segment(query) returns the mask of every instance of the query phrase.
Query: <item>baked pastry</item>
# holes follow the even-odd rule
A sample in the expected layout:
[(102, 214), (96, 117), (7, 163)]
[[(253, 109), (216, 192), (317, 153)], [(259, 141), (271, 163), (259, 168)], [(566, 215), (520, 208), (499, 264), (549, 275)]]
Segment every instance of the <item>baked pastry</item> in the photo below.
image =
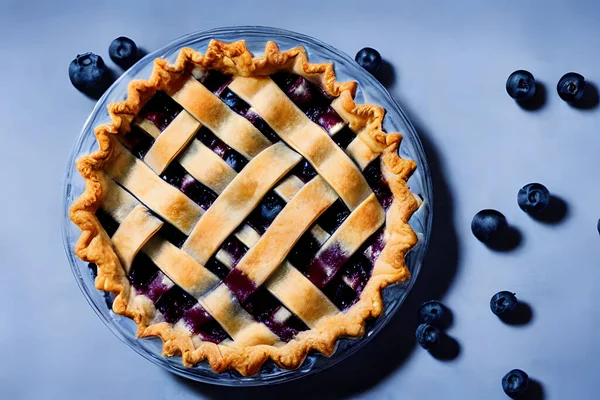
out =
[(134, 80), (129, 84), (127, 100), (109, 105), (110, 123), (95, 128), (99, 151), (80, 158), (76, 165), (86, 182), (85, 192), (70, 207), (70, 219), (83, 230), (74, 252), (83, 260), (97, 266), (96, 288), (115, 294), (113, 312), (132, 318), (138, 326), (138, 337), (162, 337), (164, 356), (180, 355), (186, 367), (207, 360), (215, 372), (233, 369), (244, 375), (255, 374), (268, 358), (283, 368), (297, 368), (311, 350), (331, 355), (340, 337), (361, 337), (367, 320), (382, 314), (381, 289), (409, 278), (404, 256), (418, 241), (408, 221), (421, 203), (405, 183), (417, 164), (398, 155), (401, 134), (382, 132), (385, 110), (374, 104), (355, 105), (356, 82), (337, 82), (332, 63), (310, 64), (302, 46), (281, 52), (275, 43), (268, 42), (263, 56), (253, 57), (242, 41), (231, 43), (212, 41), (204, 54), (188, 48), (182, 49), (174, 65), (157, 58), (149, 80)]

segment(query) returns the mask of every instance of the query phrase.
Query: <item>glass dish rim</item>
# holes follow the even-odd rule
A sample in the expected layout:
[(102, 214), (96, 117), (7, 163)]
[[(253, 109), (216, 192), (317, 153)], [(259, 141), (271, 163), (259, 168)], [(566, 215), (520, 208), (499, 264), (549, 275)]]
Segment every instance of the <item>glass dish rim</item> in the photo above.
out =
[(106, 106), (107, 100), (122, 81), (134, 79), (140, 67), (174, 49), (178, 50), (188, 44), (203, 40), (208, 36), (216, 37), (220, 35), (233, 34), (243, 38), (244, 34), (265, 35), (265, 41), (283, 37), (297, 41), (304, 46), (308, 44), (321, 48), (347, 62), (354, 62), (350, 56), (320, 40), (307, 35), (283, 29), (264, 26), (230, 26), (198, 31), (184, 35), (142, 58), (132, 67), (121, 75), (97, 102), (85, 122), (72, 150), (67, 163), (62, 204), (65, 215), (61, 224), (61, 232), (64, 246), (73, 274), (82, 293), (94, 311), (113, 334), (144, 358), (179, 376), (201, 382), (225, 386), (256, 386), (287, 382), (320, 372), (349, 357), (368, 343), (389, 321), (402, 305), (410, 292), (418, 276), (429, 242), (433, 216), (433, 190), (430, 172), (421, 141), (414, 127), (400, 106), (391, 96), (387, 90), (377, 79), (367, 72), (355, 79), (362, 83), (366, 82), (370, 85), (374, 85), (385, 98), (387, 105), (392, 106), (396, 114), (400, 117), (409, 132), (402, 132), (405, 140), (409, 139), (416, 152), (415, 156), (424, 180), (423, 194), (428, 204), (427, 217), (424, 229), (425, 235), (419, 240), (424, 248), (419, 251), (421, 255), (412, 272), (409, 281), (405, 282), (405, 290), (403, 294), (393, 306), (378, 318), (380, 322), (361, 338), (337, 340), (351, 340), (357, 343), (341, 354), (336, 350), (327, 360), (325, 365), (302, 372), (303, 364), (295, 370), (280, 369), (284, 375), (280, 377), (261, 377), (260, 373), (250, 377), (241, 377), (236, 380), (224, 374), (217, 374), (216, 378), (195, 374), (193, 369), (175, 365), (162, 356), (158, 356), (123, 335), (112, 321), (106, 317), (94, 301), (84, 281), (84, 277), (76, 264), (81, 261), (75, 255), (68, 237), (68, 231), (73, 224), (68, 217), (70, 189), (69, 183), (73, 174), (79, 174), (74, 165), (87, 131), (93, 130), (91, 123)]

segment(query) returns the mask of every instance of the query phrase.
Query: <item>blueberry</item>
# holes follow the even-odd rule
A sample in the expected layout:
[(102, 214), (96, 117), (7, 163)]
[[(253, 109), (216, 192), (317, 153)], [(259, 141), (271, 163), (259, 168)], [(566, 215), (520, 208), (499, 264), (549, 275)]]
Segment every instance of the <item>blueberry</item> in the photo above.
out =
[(508, 228), (508, 224), (503, 214), (495, 210), (486, 209), (477, 213), (473, 218), (471, 226), (472, 232), (477, 239), (484, 243), (488, 243), (499, 239)]
[(69, 78), (74, 87), (85, 94), (98, 99), (112, 83), (112, 77), (102, 58), (95, 54), (89, 52), (78, 56), (69, 64)]
[(136, 62), (138, 58), (137, 53), (137, 47), (134, 41), (126, 37), (119, 37), (112, 41), (109, 47), (109, 55), (112, 60), (118, 65), (125, 69), (129, 68)]
[(441, 338), (441, 333), (439, 329), (431, 325), (426, 323), (422, 323), (417, 327), (416, 334), (416, 338), (419, 344), (424, 348), (429, 350), (434, 348), (440, 344)]
[(502, 387), (504, 391), (508, 396), (512, 398), (516, 398), (522, 395), (527, 391), (529, 379), (528, 375), (523, 371), (519, 369), (513, 369), (505, 375), (502, 379)]
[(365, 47), (358, 52), (355, 57), (355, 61), (362, 67), (372, 74), (376, 74), (380, 70), (382, 63), (382, 58), (379, 52), (374, 49), (369, 47)]
[(563, 100), (569, 102), (575, 102), (581, 99), (583, 96), (586, 84), (585, 78), (581, 75), (573, 72), (569, 72), (562, 77), (559, 81), (557, 85), (557, 89), (559, 97)]
[(420, 322), (426, 323), (434, 325), (438, 325), (444, 318), (445, 314), (445, 308), (439, 301), (433, 300), (425, 302), (420, 306), (419, 312), (419, 316)]
[(508, 291), (502, 291), (497, 293), (491, 298), (490, 302), (490, 306), (491, 310), (495, 315), (500, 316), (507, 314), (515, 310), (517, 306), (518, 302), (515, 294)]
[(597, 223), (597, 229), (600, 234), (600, 218)]
[(508, 78), (506, 84), (506, 89), (509, 96), (518, 101), (525, 101), (531, 99), (535, 95), (536, 89), (536, 83), (534, 77), (530, 72), (523, 70), (519, 70), (512, 73)]
[(551, 197), (549, 191), (544, 185), (537, 183), (532, 183), (526, 185), (519, 190), (517, 200), (519, 207), (527, 213), (533, 214), (541, 212), (548, 207)]

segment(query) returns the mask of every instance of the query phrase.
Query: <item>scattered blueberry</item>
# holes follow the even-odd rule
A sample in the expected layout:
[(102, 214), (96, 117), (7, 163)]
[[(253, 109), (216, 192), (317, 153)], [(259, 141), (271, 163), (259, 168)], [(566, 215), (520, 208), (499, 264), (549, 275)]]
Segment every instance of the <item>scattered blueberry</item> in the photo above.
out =
[(562, 100), (569, 102), (575, 102), (581, 99), (584, 93), (585, 88), (586, 84), (585, 78), (581, 75), (573, 72), (569, 72), (562, 77), (557, 84), (557, 88), (558, 94)]
[(429, 350), (434, 348), (439, 345), (441, 338), (441, 333), (439, 329), (431, 325), (426, 323), (422, 323), (417, 327), (416, 334), (416, 338), (419, 344), (424, 348)]
[(600, 220), (599, 218), (597, 225), (597, 229), (600, 234)]
[(532, 183), (526, 185), (519, 190), (517, 200), (519, 207), (527, 213), (533, 214), (538, 213), (547, 208), (550, 203), (551, 197), (548, 190), (544, 185), (537, 183)]
[(112, 41), (109, 47), (109, 55), (112, 60), (118, 65), (125, 69), (130, 68), (137, 60), (137, 47), (134, 41), (126, 37), (119, 37)]
[(523, 371), (519, 369), (513, 369), (505, 375), (502, 379), (502, 387), (504, 391), (508, 396), (512, 398), (516, 398), (522, 395), (527, 391), (529, 379), (528, 375)]
[(512, 73), (508, 78), (506, 84), (506, 89), (509, 96), (518, 101), (525, 101), (533, 98), (536, 92), (536, 83), (534, 77), (530, 72), (523, 70), (519, 70)]
[(495, 315), (500, 316), (507, 314), (515, 310), (517, 306), (518, 301), (514, 293), (507, 291), (502, 291), (497, 293), (491, 298), (490, 302), (490, 306), (491, 310)]
[(420, 322), (435, 325), (442, 321), (445, 315), (445, 308), (439, 301), (435, 300), (431, 300), (423, 303), (420, 307), (419, 312), (419, 316)]
[(362, 67), (372, 74), (376, 74), (380, 70), (382, 63), (382, 58), (379, 52), (374, 49), (369, 47), (365, 47), (358, 52), (355, 57), (355, 61)]
[(486, 209), (477, 213), (472, 220), (471, 228), (474, 235), (477, 239), (484, 243), (488, 243), (498, 239), (507, 230), (508, 226), (505, 216), (496, 210)]
[(95, 54), (89, 52), (78, 56), (69, 64), (69, 77), (73, 86), (83, 93), (95, 98), (99, 98), (112, 83), (112, 77), (102, 58)]

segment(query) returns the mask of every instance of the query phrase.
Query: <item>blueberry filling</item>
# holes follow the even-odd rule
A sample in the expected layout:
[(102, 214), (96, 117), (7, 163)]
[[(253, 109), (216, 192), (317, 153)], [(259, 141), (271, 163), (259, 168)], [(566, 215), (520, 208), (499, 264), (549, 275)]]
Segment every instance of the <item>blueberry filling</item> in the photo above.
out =
[(327, 95), (323, 89), (317, 86), (300, 76), (286, 73), (278, 73), (271, 76), (274, 81), (286, 94), (291, 101), (297, 106), (313, 121), (331, 133), (336, 130), (344, 124), (344, 122), (334, 109), (330, 106), (332, 98)]
[(131, 131), (122, 137), (122, 141), (125, 146), (130, 149), (133, 154), (138, 158), (143, 159), (146, 154), (151, 147), (154, 141), (152, 137), (137, 127), (133, 126)]
[(169, 290), (172, 286), (165, 283), (165, 276), (152, 261), (149, 257), (142, 253), (139, 253), (134, 259), (128, 277), (132, 285), (137, 291), (138, 293), (146, 295), (148, 297), (154, 302), (158, 301), (163, 294)]
[(229, 89), (225, 88), (220, 95), (221, 100), (231, 108), (235, 112), (241, 115), (246, 115), (250, 109), (250, 105), (243, 100)]
[(110, 215), (103, 210), (102, 209), (98, 209), (95, 214), (97, 218), (109, 237), (112, 237), (116, 231), (119, 225), (119, 223), (113, 219)]
[(366, 168), (363, 173), (367, 182), (373, 191), (381, 205), (386, 209), (390, 206), (393, 200), (393, 196), (386, 181), (385, 180), (381, 172), (380, 159), (378, 158), (370, 163)]
[(308, 329), (304, 323), (295, 316), (291, 316), (284, 321), (278, 321), (275, 314), (281, 309), (281, 305), (277, 299), (266, 290), (260, 290), (250, 296), (244, 305), (244, 309), (254, 316), (258, 321), (263, 323), (274, 333), (286, 342), (290, 340), (300, 331)]
[(325, 294), (340, 310), (344, 311), (354, 304), (358, 298), (358, 294), (344, 282), (340, 277), (337, 277), (332, 280), (332, 282), (323, 290)]
[(247, 164), (248, 160), (227, 145), (220, 139), (214, 135), (211, 131), (204, 127), (202, 127), (197, 134), (196, 138), (227, 162), (235, 171), (240, 172)]
[(361, 293), (372, 273), (373, 265), (361, 252), (357, 252), (346, 264), (340, 274), (347, 285), (354, 290), (357, 294)]
[(222, 249), (228, 253), (231, 257), (233, 261), (232, 269), (237, 264), (247, 251), (249, 249), (238, 239), (232, 235), (226, 240), (222, 246)]
[(185, 310), (183, 315), (183, 319), (186, 326), (189, 329), (195, 334), (199, 335), (203, 340), (215, 343), (219, 343), (228, 337), (227, 333), (222, 328), (206, 311), (206, 310), (197, 304), (192, 307)]
[(332, 137), (334, 141), (337, 145), (343, 149), (347, 148), (350, 143), (356, 138), (356, 134), (347, 126), (345, 126), (337, 133)]
[(177, 286), (174, 286), (161, 296), (154, 306), (162, 313), (165, 320), (170, 323), (174, 323), (183, 317), (185, 311), (197, 304), (197, 300), (193, 297)]
[(223, 74), (217, 71), (211, 70), (205, 73), (199, 80), (206, 88), (212, 92), (217, 94), (224, 90), (231, 81), (231, 76)]
[(314, 237), (311, 232), (307, 232), (297, 242), (288, 255), (287, 258), (299, 271), (306, 275), (308, 272), (308, 266), (310, 262), (314, 257), (318, 251), (321, 245)]
[(211, 206), (218, 196), (210, 189), (202, 184), (190, 175), (187, 172), (179, 163), (171, 163), (161, 176), (162, 179), (179, 189), (192, 200), (206, 210)]
[(308, 268), (308, 278), (317, 287), (321, 288), (327, 285), (335, 275), (339, 269), (348, 259), (342, 250), (339, 244), (335, 243), (321, 252), (318, 256), (313, 259)]
[(259, 289), (254, 282), (244, 273), (241, 270), (233, 268), (224, 280), (225, 285), (230, 289), (241, 304), (245, 304), (249, 297)]
[(229, 268), (218, 260), (217, 260), (216, 256), (212, 256), (205, 265), (206, 268), (214, 274), (220, 279), (222, 280), (229, 274), (230, 270)]
[(165, 93), (161, 91), (157, 91), (155, 95), (147, 102), (138, 115), (139, 117), (149, 119), (157, 128), (162, 131), (170, 124), (181, 111), (182, 107)]
[(258, 232), (262, 235), (266, 232), (267, 229), (281, 210), (285, 207), (286, 203), (281, 197), (276, 194), (271, 192), (266, 195), (255, 209), (250, 214), (247, 219), (247, 223)]
[(266, 137), (273, 143), (277, 142), (281, 140), (280, 138), (266, 122), (255, 112), (251, 109), (246, 112), (244, 116)]
[(326, 231), (331, 234), (337, 229), (350, 214), (350, 211), (340, 198), (338, 199), (318, 218), (317, 223), (319, 225)]
[(306, 160), (302, 160), (292, 171), (292, 174), (296, 176), (306, 183), (315, 177), (317, 173), (310, 163)]
[(158, 233), (158, 235), (177, 247), (180, 248), (182, 247), (187, 237), (186, 235), (172, 225), (166, 221), (164, 221), (163, 224)]

